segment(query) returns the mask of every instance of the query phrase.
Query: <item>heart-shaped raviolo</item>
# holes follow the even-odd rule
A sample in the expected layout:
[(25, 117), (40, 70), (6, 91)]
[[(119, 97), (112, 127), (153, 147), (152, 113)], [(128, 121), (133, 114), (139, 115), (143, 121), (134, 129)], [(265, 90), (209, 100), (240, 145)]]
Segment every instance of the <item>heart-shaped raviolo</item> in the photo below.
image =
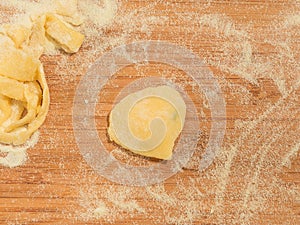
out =
[(183, 128), (186, 114), (186, 105), (180, 94), (174, 89), (168, 86), (155, 87), (147, 88), (129, 95), (120, 101), (112, 110), (109, 117), (109, 125), (108, 132), (110, 140), (115, 142), (121, 146), (137, 154), (160, 159), (170, 159), (172, 155), (172, 151), (176, 140)]

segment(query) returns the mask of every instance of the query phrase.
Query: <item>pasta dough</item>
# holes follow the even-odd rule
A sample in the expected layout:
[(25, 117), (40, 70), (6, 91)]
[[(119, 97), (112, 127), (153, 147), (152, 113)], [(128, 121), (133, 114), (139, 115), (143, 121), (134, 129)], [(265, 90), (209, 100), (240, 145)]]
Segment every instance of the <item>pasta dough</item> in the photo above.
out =
[(182, 129), (185, 121), (186, 107), (184, 102), (179, 93), (175, 90), (167, 86), (160, 86), (153, 88), (147, 88), (127, 96), (119, 103), (112, 110), (109, 117), (109, 125), (108, 132), (110, 139), (125, 148), (137, 154), (160, 159), (169, 159), (171, 158), (175, 140), (176, 140)]
[(12, 41), (4, 36), (0, 37), (0, 75), (6, 77), (11, 78), (15, 80), (22, 81), (33, 81), (36, 79), (39, 63), (38, 59), (36, 59), (31, 56), (20, 49), (15, 48), (13, 41)]
[(65, 51), (69, 53), (74, 53), (78, 51), (84, 39), (84, 36), (80, 33), (69, 27), (56, 17), (52, 14), (48, 14), (46, 17), (46, 21), (45, 25), (46, 33)]
[[(43, 123), (46, 117), (49, 107), (50, 100), (49, 95), (49, 91), (45, 77), (42, 64), (38, 58), (44, 53), (51, 53), (55, 48), (59, 48), (69, 53), (73, 53), (78, 51), (83, 42), (84, 36), (75, 30), (71, 25), (64, 21), (64, 15), (68, 15), (68, 20), (72, 20), (71, 15), (67, 12), (66, 3), (65, 1), (61, 3), (57, 0), (57, 5), (56, 10), (60, 16), (52, 12), (45, 13), (37, 16), (32, 20), (32, 26), (29, 28), (21, 25), (13, 24), (6, 24), (1, 27), (0, 32), (0, 143), (18, 145), (25, 143), (30, 137)], [(71, 6), (76, 19), (74, 20), (79, 21), (78, 14), (74, 12), (75, 6)], [(77, 1), (73, 0), (72, 3), (77, 5)]]

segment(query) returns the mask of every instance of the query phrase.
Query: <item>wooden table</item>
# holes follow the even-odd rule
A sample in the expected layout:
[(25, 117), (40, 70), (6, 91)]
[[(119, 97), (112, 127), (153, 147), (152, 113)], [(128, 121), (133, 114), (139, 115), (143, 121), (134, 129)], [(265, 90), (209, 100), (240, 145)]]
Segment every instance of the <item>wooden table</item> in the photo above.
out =
[[(50, 110), (45, 123), (40, 130), (41, 134), (38, 144), (28, 151), (28, 159), (25, 165), (15, 168), (0, 167), (0, 224), (202, 224), (300, 224), (300, 158), (299, 154), (300, 132), (299, 66), (300, 52), (300, 5), (298, 0), (285, 1), (281, 0), (265, 1), (244, 0), (240, 1), (182, 0), (150, 1), (120, 0), (117, 13), (111, 24), (91, 30), (89, 21), (82, 29), (86, 32), (86, 40), (79, 52), (73, 55), (62, 54), (42, 57), (51, 95)], [(92, 63), (106, 52), (119, 45), (138, 40), (157, 40), (166, 41), (183, 46), (198, 55), (211, 69), (222, 90), (226, 103), (226, 118), (227, 124), (225, 137), (214, 163), (204, 171), (198, 171), (199, 162), (208, 142), (211, 125), (211, 111), (203, 94), (193, 87), (193, 82), (185, 73), (171, 66), (157, 63), (131, 65), (118, 72), (105, 87), (96, 108), (96, 120), (98, 133), (109, 151), (117, 147), (108, 140), (106, 133), (107, 116), (112, 107), (114, 99), (122, 88), (135, 79), (147, 76), (161, 76), (183, 85), (195, 103), (200, 121), (201, 134), (196, 153), (183, 170), (161, 184), (144, 187), (133, 187), (115, 184), (97, 174), (84, 160), (76, 144), (72, 123), (72, 108), (76, 87)], [(125, 163), (135, 163), (139, 160), (145, 160), (123, 151), (117, 151), (117, 158)], [(15, 10), (0, 7), (1, 13), (14, 14)], [(158, 162), (152, 159), (153, 164)]]

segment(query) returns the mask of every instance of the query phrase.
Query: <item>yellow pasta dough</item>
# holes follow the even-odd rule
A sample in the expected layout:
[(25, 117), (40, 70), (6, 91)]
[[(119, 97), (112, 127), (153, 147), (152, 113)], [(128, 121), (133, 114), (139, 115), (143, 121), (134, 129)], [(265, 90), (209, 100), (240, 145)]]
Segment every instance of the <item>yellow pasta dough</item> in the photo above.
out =
[(83, 18), (79, 13), (77, 9), (77, 0), (54, 0), (53, 2), (55, 6), (55, 13), (59, 15), (64, 17), (63, 20), (75, 26), (77, 26), (83, 23)]
[(23, 51), (19, 49), (15, 48), (14, 43), (6, 38), (0, 35), (0, 75), (21, 81), (32, 81), (36, 79), (39, 62), (38, 60), (27, 54)]
[(59, 19), (52, 14), (48, 14), (46, 17), (46, 21), (45, 26), (46, 32), (53, 40), (57, 42), (60, 47), (65, 51), (69, 53), (73, 53), (78, 51), (84, 39), (84, 36), (80, 33), (69, 27)]
[[(25, 143), (30, 137), (43, 123), (46, 117), (49, 107), (50, 100), (48, 88), (42, 64), (39, 59), (42, 54), (51, 52), (56, 48), (60, 48), (69, 53), (74, 53), (79, 49), (83, 41), (84, 36), (53, 13), (49, 12), (35, 17), (30, 28), (21, 25), (11, 24), (3, 25), (0, 30), (0, 143), (17, 145)], [(56, 8), (62, 15), (66, 8), (64, 3), (64, 8)], [(72, 5), (78, 2), (73, 0)], [(69, 13), (64, 14), (71, 16)], [(73, 11), (75, 6), (72, 6)]]
[[(38, 70), (37, 80), (32, 82), (11, 82), (10, 91), (8, 95), (7, 92), (3, 92), (4, 89), (0, 89), (0, 95), (4, 96), (4, 99), (6, 99), (5, 105), (0, 100), (0, 110), (4, 112), (3, 108), (10, 108), (10, 110), (0, 114), (0, 121), (3, 121), (0, 125), (0, 141), (1, 143), (18, 145), (23, 143), (41, 126), (45, 119), (48, 111), (50, 99), (49, 98), (49, 91), (44, 74), (43, 69), (41, 63)], [(0, 78), (0, 80), (0, 86), (2, 83)], [(20, 95), (19, 91), (23, 91)]]
[(22, 25), (13, 24), (11, 25), (5, 25), (5, 28), (7, 36), (11, 38), (14, 43), (16, 48), (20, 48), (23, 43), (27, 41), (28, 41), (30, 33), (30, 29)]
[(35, 21), (32, 26), (30, 37), (27, 45), (23, 47), (24, 51), (36, 58), (38, 58), (44, 53), (46, 53), (51, 54), (55, 52), (56, 47), (54, 43), (49, 40), (46, 36), (45, 25), (46, 19), (46, 15), (41, 15), (35, 19)]
[(171, 159), (174, 144), (183, 127), (185, 118), (186, 108), (185, 104), (179, 93), (175, 90), (167, 86), (160, 86), (155, 88), (147, 88), (141, 91), (132, 94), (126, 97), (115, 106), (111, 112), (109, 118), (109, 125), (108, 132), (110, 139), (125, 148), (137, 154), (160, 159)]
[(3, 122), (7, 120), (11, 114), (12, 110), (10, 106), (10, 102), (11, 102), (10, 98), (7, 97), (1, 94), (0, 95), (0, 113), (1, 111), (0, 118), (0, 126), (1, 126)]

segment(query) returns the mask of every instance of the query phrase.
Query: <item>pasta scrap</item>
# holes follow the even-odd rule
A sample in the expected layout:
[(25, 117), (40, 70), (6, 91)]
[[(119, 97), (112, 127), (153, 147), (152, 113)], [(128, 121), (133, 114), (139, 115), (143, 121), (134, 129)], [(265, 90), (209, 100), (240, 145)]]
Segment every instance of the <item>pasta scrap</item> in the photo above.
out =
[(52, 14), (48, 14), (46, 17), (46, 22), (45, 24), (46, 32), (53, 40), (57, 42), (60, 47), (65, 51), (69, 53), (73, 53), (78, 51), (84, 39), (84, 36), (80, 33), (69, 27), (65, 24), (59, 19)]

